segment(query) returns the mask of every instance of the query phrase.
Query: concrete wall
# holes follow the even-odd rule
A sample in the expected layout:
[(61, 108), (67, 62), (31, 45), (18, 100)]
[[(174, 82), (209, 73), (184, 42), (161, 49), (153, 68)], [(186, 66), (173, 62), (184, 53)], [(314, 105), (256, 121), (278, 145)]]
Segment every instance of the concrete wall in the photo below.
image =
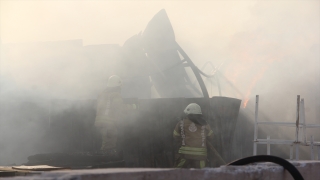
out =
[[(100, 180), (104, 179), (113, 180), (185, 180), (207, 180), (218, 179), (239, 180), (244, 179), (249, 180), (253, 180), (257, 179), (262, 180), (288, 180), (293, 179), (289, 173), (283, 167), (270, 163), (258, 163), (260, 164), (245, 166), (222, 166), (218, 168), (196, 169), (152, 169), (148, 168), (144, 169), (140, 169), (136, 168), (132, 169), (124, 168), (126, 169), (105, 169), (83, 170), (56, 171), (54, 172), (45, 172), (40, 175), (27, 177), (15, 177), (10, 179), (39, 180), (37, 179), (56, 180), (94, 180)], [(310, 179), (320, 179), (320, 161), (301, 161), (297, 162), (292, 162), (306, 180)]]

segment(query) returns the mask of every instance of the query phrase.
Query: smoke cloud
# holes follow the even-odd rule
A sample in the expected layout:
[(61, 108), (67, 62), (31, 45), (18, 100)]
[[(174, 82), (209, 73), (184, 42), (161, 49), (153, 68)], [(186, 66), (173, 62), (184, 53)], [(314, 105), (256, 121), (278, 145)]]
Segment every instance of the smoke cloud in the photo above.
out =
[[(296, 94), (305, 99), (307, 122), (320, 124), (320, 76), (319, 72), (320, 68), (320, 5), (319, 1), (172, 1), (122, 1), (118, 2), (112, 1), (0, 1), (1, 24), (0, 99), (1, 105), (0, 128), (0, 165), (25, 163), (27, 156), (42, 152), (45, 149), (35, 149), (35, 144), (40, 143), (48, 125), (49, 99), (95, 99), (106, 86), (107, 78), (113, 74), (113, 67), (121, 66), (118, 55), (119, 51), (126, 40), (144, 30), (151, 18), (162, 9), (166, 10), (175, 32), (176, 40), (193, 61), (200, 68), (208, 60), (219, 69), (222, 96), (238, 98), (243, 102), (241, 110), (249, 121), (254, 110), (254, 96), (260, 94), (262, 120), (281, 121), (295, 121)], [(218, 96), (218, 85), (214, 79), (212, 84), (204, 77), (210, 96)], [(287, 139), (292, 137), (292, 130), (280, 131), (271, 138), (281, 137), (282, 132), (288, 131)], [(309, 134), (314, 134), (319, 141), (320, 132), (311, 130)], [(243, 135), (253, 140), (253, 134)], [(271, 129), (265, 129), (267, 134), (271, 134)], [(208, 67), (205, 72), (211, 72)]]

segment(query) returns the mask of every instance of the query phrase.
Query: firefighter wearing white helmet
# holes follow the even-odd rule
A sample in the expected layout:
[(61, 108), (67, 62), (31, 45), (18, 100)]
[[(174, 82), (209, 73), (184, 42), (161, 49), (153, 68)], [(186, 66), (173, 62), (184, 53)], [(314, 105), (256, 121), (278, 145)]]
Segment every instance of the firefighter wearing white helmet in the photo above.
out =
[(202, 114), (201, 109), (201, 108), (198, 104), (194, 103), (189, 104), (185, 109), (184, 112), (186, 115), (193, 114)]
[(124, 112), (125, 108), (121, 94), (121, 89), (122, 81), (120, 77), (116, 75), (112, 75), (109, 79), (107, 83), (107, 89), (101, 93), (97, 100), (97, 107), (96, 112), (95, 126), (101, 134), (102, 138), (102, 144), (100, 150), (107, 153), (112, 155), (116, 153), (116, 148), (118, 131), (117, 127), (115, 123), (121, 119)]
[(116, 87), (118, 87), (122, 85), (122, 81), (120, 77), (116, 75), (114, 75), (110, 77), (107, 84), (107, 87), (111, 88)]
[(178, 153), (176, 157), (175, 167), (180, 168), (201, 168), (205, 167), (207, 156), (207, 140), (213, 140), (213, 132), (210, 127), (210, 126), (203, 117), (201, 109), (199, 105), (195, 103), (191, 103), (185, 108), (184, 112), (186, 116), (179, 122), (177, 124), (173, 132), (174, 139), (178, 142), (180, 147)]

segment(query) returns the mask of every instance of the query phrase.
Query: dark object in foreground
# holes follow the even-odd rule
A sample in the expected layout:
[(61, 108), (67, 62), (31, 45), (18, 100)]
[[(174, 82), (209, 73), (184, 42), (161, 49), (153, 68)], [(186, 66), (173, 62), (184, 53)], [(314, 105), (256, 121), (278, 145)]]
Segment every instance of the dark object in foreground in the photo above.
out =
[(15, 176), (15, 172), (11, 171), (0, 171), (0, 177), (8, 177)]
[(228, 164), (227, 165), (227, 166), (246, 165), (251, 163), (262, 162), (272, 162), (282, 166), (290, 173), (295, 180), (302, 180), (304, 179), (300, 173), (296, 168), (295, 166), (294, 166), (289, 162), (279, 157), (267, 155), (256, 155), (258, 156), (254, 156), (248, 157), (234, 161)]

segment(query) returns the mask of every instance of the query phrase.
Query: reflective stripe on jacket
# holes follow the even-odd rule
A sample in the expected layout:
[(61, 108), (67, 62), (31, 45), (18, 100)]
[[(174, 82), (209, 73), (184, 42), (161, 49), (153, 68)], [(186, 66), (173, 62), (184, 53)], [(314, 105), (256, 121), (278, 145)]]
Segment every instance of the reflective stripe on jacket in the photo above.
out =
[(212, 140), (213, 138), (213, 132), (211, 129), (209, 124), (201, 126), (201, 125), (193, 123), (191, 120), (187, 119), (182, 119), (176, 126), (173, 132), (173, 137), (181, 142), (181, 146), (179, 150), (179, 154), (182, 154), (186, 159), (205, 160), (207, 156), (207, 145), (206, 141), (207, 139)]

